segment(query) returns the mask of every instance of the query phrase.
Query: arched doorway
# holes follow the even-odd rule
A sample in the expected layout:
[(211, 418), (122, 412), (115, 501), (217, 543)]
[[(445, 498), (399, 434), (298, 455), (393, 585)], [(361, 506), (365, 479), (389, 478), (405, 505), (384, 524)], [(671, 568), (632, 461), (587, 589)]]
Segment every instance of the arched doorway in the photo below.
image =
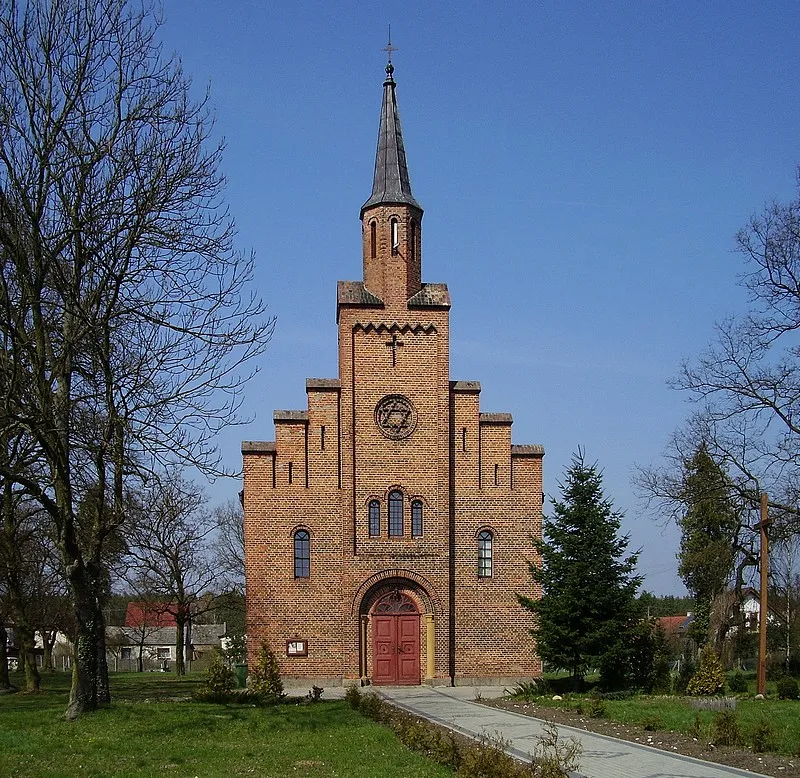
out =
[(378, 600), (372, 609), (373, 667), (372, 682), (377, 685), (415, 685), (420, 683), (420, 618), (418, 608), (412, 599), (396, 589)]

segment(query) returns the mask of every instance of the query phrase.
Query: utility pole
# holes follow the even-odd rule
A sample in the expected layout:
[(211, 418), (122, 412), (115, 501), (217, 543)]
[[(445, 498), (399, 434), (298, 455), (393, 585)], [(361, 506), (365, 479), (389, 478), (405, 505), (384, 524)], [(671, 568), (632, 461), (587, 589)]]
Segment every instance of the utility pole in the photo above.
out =
[(771, 521), (768, 517), (768, 493), (762, 493), (760, 508), (760, 521), (751, 528), (760, 532), (760, 582), (759, 627), (759, 646), (757, 680), (757, 694), (766, 695), (766, 651), (768, 568), (768, 548), (767, 527)]

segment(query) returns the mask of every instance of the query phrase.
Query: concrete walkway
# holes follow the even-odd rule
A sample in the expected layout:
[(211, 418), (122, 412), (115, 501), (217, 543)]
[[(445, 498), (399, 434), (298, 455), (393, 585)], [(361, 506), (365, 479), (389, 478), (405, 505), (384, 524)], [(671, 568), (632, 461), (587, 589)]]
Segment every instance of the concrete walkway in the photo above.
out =
[[(538, 719), (473, 703), (478, 691), (485, 700), (503, 696), (503, 689), (495, 687), (371, 687), (379, 694), (400, 708), (465, 735), (476, 737), (498, 735), (510, 743), (509, 754), (529, 762), (545, 723)], [(651, 747), (588, 732), (558, 724), (560, 738), (575, 737), (583, 746), (579, 772), (573, 775), (594, 778), (753, 778), (759, 774), (675, 754)]]

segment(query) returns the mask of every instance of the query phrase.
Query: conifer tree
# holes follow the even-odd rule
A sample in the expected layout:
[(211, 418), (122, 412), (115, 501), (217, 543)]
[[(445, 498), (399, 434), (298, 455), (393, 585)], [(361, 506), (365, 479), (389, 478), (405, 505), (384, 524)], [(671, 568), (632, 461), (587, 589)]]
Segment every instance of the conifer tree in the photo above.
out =
[[(627, 639), (635, 630), (639, 609), (635, 594), (642, 578), (634, 574), (638, 553), (625, 556), (630, 538), (620, 534), (621, 514), (613, 510), (612, 502), (603, 496), (602, 477), (594, 465), (586, 465), (583, 452), (579, 450), (573, 459), (562, 486), (563, 500), (554, 502), (554, 516), (545, 520), (543, 540), (533, 543), (541, 557), (541, 564), (529, 564), (532, 579), (542, 587), (542, 598), (537, 600), (519, 596), (521, 604), (536, 615), (536, 627), (532, 630), (541, 658), (552, 667), (570, 670), (575, 690), (580, 689), (583, 678), (591, 668), (600, 668), (605, 686), (618, 685), (621, 679), (607, 677), (612, 666), (624, 664), (626, 651), (631, 650), (632, 642)], [(613, 657), (615, 662), (603, 660)]]
[(709, 453), (705, 444), (701, 444), (690, 459), (684, 465), (684, 474), (682, 500), (686, 510), (678, 521), (682, 534), (679, 555), (679, 573), (687, 589), (695, 600), (695, 617), (690, 628), (690, 635), (700, 646), (704, 645), (711, 632), (710, 617), (715, 599), (725, 591), (733, 571), (738, 547), (739, 520), (731, 499), (730, 483), (724, 471)]

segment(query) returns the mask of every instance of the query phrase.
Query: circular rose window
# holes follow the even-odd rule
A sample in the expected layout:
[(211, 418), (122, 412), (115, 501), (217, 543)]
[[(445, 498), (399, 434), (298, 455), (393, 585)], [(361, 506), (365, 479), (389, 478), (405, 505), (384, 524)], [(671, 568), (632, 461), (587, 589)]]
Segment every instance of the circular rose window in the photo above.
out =
[(405, 395), (389, 395), (381, 399), (376, 407), (375, 418), (377, 426), (386, 437), (396, 440), (404, 439), (412, 434), (415, 428), (417, 417), (415, 408)]

